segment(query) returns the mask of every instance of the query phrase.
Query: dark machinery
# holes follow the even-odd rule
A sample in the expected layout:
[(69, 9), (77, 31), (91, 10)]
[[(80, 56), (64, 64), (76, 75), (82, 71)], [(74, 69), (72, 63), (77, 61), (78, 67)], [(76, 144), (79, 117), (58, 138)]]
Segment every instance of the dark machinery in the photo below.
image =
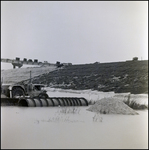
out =
[(22, 85), (21, 83), (11, 84), (1, 84), (1, 105), (13, 105), (17, 106), (36, 107), (40, 107), (57, 106), (88, 106), (88, 102), (85, 98), (81, 97), (49, 97), (46, 90), (45, 89), (45, 85), (41, 84), (32, 84), (31, 79), (30, 77), (30, 82), (25, 84), (22, 81)]

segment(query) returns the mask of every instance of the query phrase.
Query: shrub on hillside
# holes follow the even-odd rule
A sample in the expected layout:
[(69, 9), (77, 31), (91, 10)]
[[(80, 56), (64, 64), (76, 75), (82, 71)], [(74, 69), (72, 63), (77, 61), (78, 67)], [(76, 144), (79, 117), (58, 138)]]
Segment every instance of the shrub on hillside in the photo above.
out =
[(138, 110), (148, 109), (148, 106), (144, 104), (140, 104), (135, 101), (134, 100), (130, 101), (130, 94), (129, 94), (127, 99), (128, 100), (124, 101), (124, 103), (133, 109)]

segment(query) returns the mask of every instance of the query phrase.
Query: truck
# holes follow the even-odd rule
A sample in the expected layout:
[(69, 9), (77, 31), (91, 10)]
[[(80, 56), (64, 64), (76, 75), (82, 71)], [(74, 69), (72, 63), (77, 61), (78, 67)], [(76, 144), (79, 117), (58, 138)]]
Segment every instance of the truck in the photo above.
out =
[(43, 84), (31, 84), (33, 83), (27, 84), (19, 84), (15, 83), (17, 84), (13, 83), (15, 84), (2, 84), (1, 87), (1, 94), (2, 94), (9, 98), (13, 98), (26, 97), (48, 97), (47, 93), (45, 92), (48, 92), (44, 89), (45, 85)]

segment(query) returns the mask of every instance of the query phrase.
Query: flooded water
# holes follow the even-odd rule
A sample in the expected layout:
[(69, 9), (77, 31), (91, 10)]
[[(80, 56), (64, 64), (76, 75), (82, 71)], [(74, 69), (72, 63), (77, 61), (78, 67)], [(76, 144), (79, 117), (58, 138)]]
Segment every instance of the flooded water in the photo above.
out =
[[(55, 107), (24, 108), (20, 107), (6, 107), (2, 106), (1, 109), (1, 148), (49, 148), (112, 148), (148, 148), (148, 110), (141, 111), (137, 111), (140, 115), (98, 115), (96, 121), (92, 120), (95, 114), (86, 110), (89, 107), (75, 107), (76, 111), (72, 111), (73, 107), (67, 107), (63, 108)], [(67, 109), (67, 111), (64, 110)]]
[[(137, 149), (148, 148), (148, 110), (137, 111), (140, 115), (128, 115), (96, 114), (92, 112), (85, 110), (90, 106), (68, 107), (27, 107), (5, 106), (1, 106), (1, 148), (4, 149), (6, 148), (11, 149), (28, 149), (32, 148), (51, 149), (59, 148), (60, 149), (65, 148), (69, 149), (78, 148), (82, 149), (87, 148), (92, 149), (96, 148), (98, 149), (102, 148), (113, 149), (120, 149), (124, 148)], [(65, 94), (61, 92), (49, 93), (53, 97), (55, 93), (58, 97)], [(92, 93), (91, 98), (95, 97)], [(70, 94), (66, 93), (65, 96)], [(77, 94), (81, 96), (83, 94)], [(83, 96), (85, 96), (85, 92)], [(103, 97), (102, 95), (99, 96)], [(87, 98), (88, 93), (86, 97)]]

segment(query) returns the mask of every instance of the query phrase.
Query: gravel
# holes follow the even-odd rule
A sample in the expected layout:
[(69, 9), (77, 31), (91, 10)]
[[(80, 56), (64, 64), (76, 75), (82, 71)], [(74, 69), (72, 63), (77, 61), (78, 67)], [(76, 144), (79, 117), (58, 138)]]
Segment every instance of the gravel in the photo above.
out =
[(95, 104), (90, 106), (87, 110), (90, 111), (102, 114), (116, 114), (131, 115), (138, 115), (138, 113), (136, 112), (131, 108), (123, 102), (121, 100), (115, 99), (112, 97), (108, 98), (104, 98), (100, 100), (98, 100)]

